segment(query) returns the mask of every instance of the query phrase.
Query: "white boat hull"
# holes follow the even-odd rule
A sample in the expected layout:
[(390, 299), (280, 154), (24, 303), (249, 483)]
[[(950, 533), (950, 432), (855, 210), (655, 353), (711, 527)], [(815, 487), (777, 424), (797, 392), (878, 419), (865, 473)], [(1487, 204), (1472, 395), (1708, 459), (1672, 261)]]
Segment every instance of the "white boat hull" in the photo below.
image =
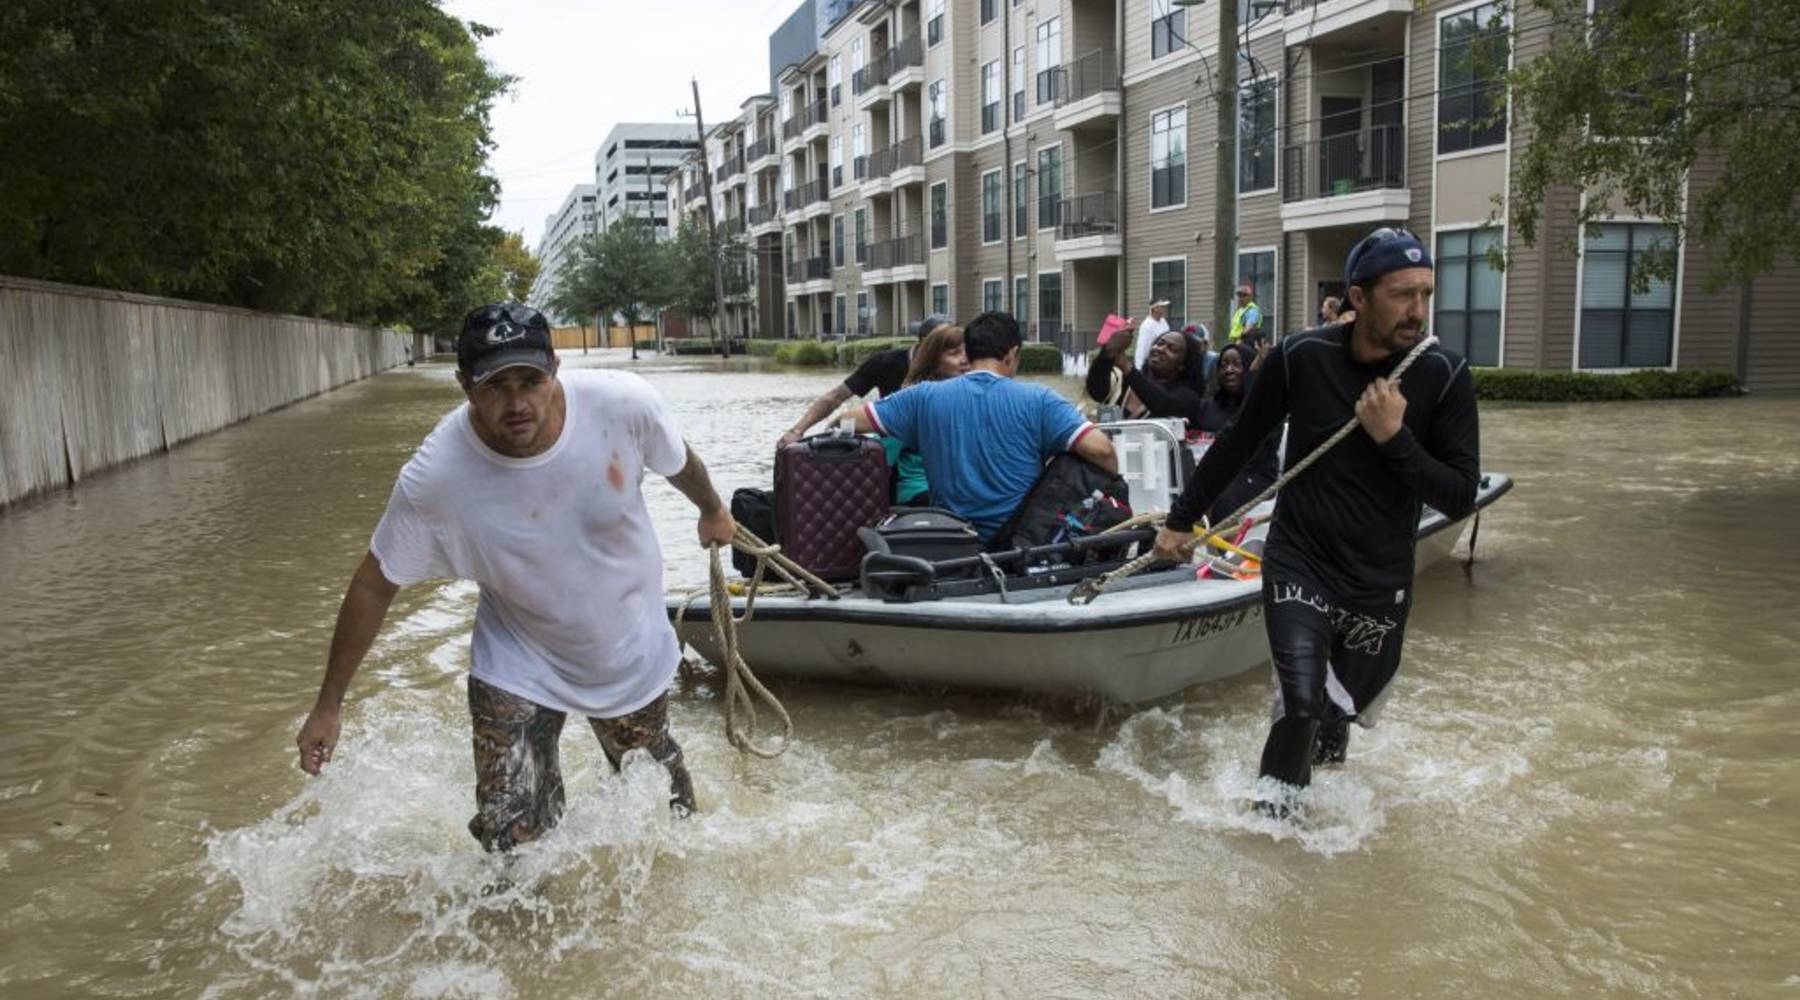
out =
[[(835, 601), (760, 597), (753, 620), (739, 627), (740, 651), (758, 675), (854, 684), (1024, 692), (1132, 703), (1154, 700), (1197, 684), (1233, 676), (1269, 662), (1258, 580), (1194, 580), (1192, 567), (1143, 575), (1127, 580), (1088, 606), (1067, 603), (1068, 586), (1015, 593), (1006, 601), (995, 595), (901, 604), (850, 595)], [(1422, 519), (1415, 559), (1420, 568), (1449, 557), (1470, 519), (1451, 523), (1429, 510)], [(679, 630), (680, 639), (714, 663), (719, 658), (704, 597), (694, 603)], [(1510, 480), (1498, 474), (1487, 477), (1478, 505), (1485, 506), (1511, 487)], [(743, 598), (735, 598), (733, 611), (742, 614)], [(681, 601), (670, 600), (671, 615)]]

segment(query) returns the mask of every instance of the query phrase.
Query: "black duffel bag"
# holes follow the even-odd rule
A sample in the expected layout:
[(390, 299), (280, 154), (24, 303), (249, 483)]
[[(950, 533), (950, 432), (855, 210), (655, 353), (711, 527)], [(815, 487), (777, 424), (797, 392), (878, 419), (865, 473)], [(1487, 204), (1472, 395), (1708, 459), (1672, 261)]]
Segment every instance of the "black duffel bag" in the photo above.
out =
[[(770, 490), (745, 487), (734, 490), (730, 504), (730, 513), (736, 522), (767, 543), (777, 543), (773, 494)], [(734, 547), (731, 552), (732, 565), (742, 576), (749, 577), (754, 574), (757, 557)]]
[(1124, 478), (1067, 451), (1052, 458), (1045, 466), (1038, 480), (1014, 514), (995, 535), (988, 550), (996, 552), (1047, 545), (1099, 533), (1130, 518), (1129, 488)]

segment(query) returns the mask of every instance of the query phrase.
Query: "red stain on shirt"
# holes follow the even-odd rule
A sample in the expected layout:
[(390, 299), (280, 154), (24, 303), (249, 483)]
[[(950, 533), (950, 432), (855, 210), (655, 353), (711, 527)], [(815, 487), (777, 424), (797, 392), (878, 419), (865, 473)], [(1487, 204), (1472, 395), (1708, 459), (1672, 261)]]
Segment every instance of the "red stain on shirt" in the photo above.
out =
[(619, 464), (617, 455), (615, 453), (609, 466), (607, 474), (607, 480), (614, 490), (623, 492), (625, 488), (625, 477)]

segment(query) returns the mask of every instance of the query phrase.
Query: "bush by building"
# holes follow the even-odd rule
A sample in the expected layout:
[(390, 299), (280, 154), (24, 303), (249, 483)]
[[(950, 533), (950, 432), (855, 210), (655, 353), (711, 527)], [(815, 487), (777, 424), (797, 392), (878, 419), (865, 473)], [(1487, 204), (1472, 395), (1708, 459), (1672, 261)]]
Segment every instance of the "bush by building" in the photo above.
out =
[(1477, 399), (1537, 402), (1573, 402), (1724, 397), (1743, 392), (1734, 376), (1721, 371), (1643, 369), (1620, 374), (1601, 374), (1582, 372), (1543, 372), (1506, 368), (1475, 368), (1473, 372)]

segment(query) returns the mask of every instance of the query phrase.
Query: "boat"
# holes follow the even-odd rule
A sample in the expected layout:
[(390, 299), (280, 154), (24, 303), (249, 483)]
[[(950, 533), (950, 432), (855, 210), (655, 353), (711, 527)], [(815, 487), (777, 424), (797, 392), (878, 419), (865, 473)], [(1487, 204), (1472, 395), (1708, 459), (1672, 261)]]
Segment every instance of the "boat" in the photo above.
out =
[[(757, 595), (752, 618), (737, 628), (740, 653), (760, 676), (861, 685), (962, 689), (1042, 695), (1129, 705), (1158, 699), (1194, 685), (1227, 678), (1268, 663), (1270, 655), (1262, 620), (1261, 579), (1198, 577), (1196, 565), (1153, 570), (1121, 579), (1090, 604), (1070, 603), (1071, 590), (1149, 546), (1152, 529), (1120, 532), (1110, 553), (1063, 551), (1065, 558), (1029, 573), (997, 574), (991, 562), (947, 580), (874, 583), (866, 563), (862, 581), (834, 599), (777, 593)], [(1150, 420), (1101, 425), (1114, 438), (1135, 507), (1179, 493), (1187, 453), (1167, 428), (1148, 427)], [(1456, 521), (1425, 507), (1418, 525), (1416, 562), (1420, 569), (1447, 558), (1479, 513), (1510, 491), (1512, 480), (1499, 472), (1481, 476), (1474, 513)], [(680, 639), (713, 663), (721, 660), (705, 601), (675, 595), (666, 602)], [(1269, 529), (1265, 520), (1242, 540), (1252, 548)], [(1043, 563), (1044, 551), (1014, 559), (1015, 564)], [(744, 614), (746, 597), (732, 597), (734, 615)]]

